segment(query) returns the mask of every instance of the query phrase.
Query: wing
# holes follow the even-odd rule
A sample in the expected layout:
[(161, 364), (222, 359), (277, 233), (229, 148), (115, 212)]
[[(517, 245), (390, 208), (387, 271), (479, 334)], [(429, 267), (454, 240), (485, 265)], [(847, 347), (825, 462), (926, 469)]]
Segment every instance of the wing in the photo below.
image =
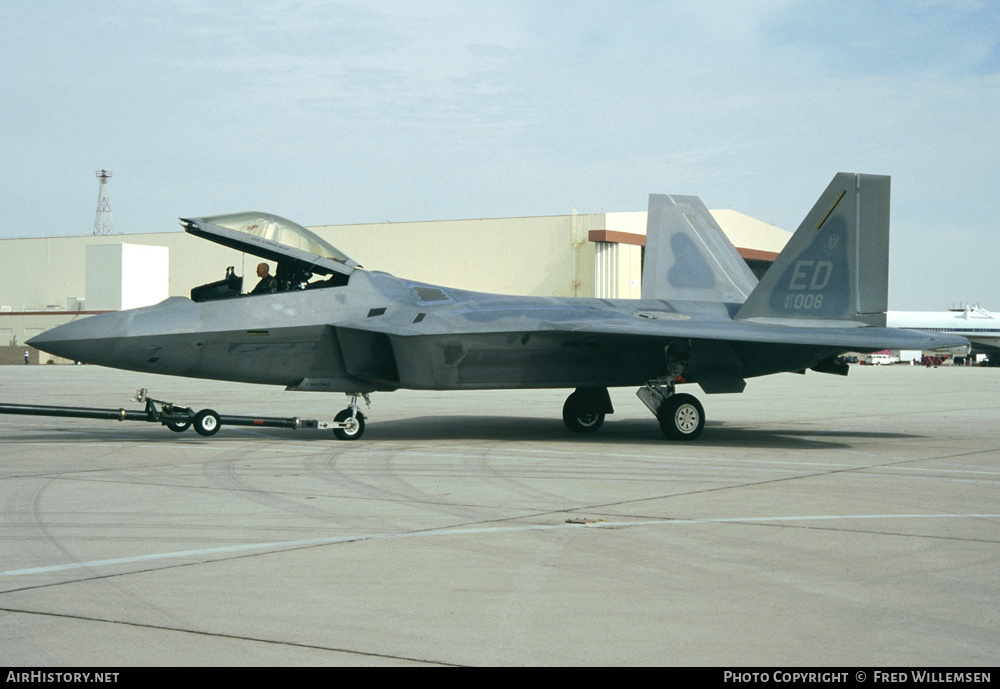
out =
[(667, 348), (683, 357), (687, 382), (698, 382), (706, 392), (739, 392), (745, 378), (783, 371), (804, 371), (847, 351), (869, 352), (886, 348), (929, 349), (967, 345), (964, 338), (876, 327), (809, 327), (737, 322), (721, 317), (691, 317), (668, 310), (627, 312), (590, 299), (582, 303), (566, 303), (559, 300), (530, 300), (525, 303), (511, 298), (508, 303), (458, 304), (448, 309), (422, 311), (419, 305), (398, 305), (370, 310), (366, 318), (333, 324), (347, 370), (353, 375), (386, 386), (438, 389), (615, 386), (640, 385), (665, 373)]

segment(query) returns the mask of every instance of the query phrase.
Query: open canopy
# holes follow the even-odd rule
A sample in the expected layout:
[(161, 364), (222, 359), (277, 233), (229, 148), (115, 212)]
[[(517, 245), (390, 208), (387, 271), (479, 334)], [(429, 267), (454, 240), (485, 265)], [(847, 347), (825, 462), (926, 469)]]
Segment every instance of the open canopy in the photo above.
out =
[(295, 265), (314, 274), (329, 275), (336, 273), (348, 275), (359, 265), (320, 237), (304, 227), (284, 218), (270, 214), (253, 211), (180, 220), (187, 232), (222, 245), (286, 265)]

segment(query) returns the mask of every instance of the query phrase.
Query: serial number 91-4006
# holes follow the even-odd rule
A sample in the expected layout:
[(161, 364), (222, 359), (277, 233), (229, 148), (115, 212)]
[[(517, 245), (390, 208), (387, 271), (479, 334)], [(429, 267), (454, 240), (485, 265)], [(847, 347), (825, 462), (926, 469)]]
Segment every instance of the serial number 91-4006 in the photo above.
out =
[(784, 306), (785, 309), (803, 310), (817, 310), (822, 308), (824, 294), (803, 293), (786, 295)]

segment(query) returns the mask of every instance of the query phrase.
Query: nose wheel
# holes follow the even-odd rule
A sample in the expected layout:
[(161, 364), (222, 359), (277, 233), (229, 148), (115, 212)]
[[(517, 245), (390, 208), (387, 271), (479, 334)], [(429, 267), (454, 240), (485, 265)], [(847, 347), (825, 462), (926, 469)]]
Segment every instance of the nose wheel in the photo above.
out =
[(370, 399), (367, 393), (350, 394), (351, 401), (348, 407), (337, 414), (334, 418), (333, 432), (336, 438), (343, 440), (357, 440), (363, 435), (365, 428), (365, 417), (358, 409), (358, 398), (362, 397), (370, 408)]
[(347, 408), (338, 413), (333, 420), (339, 425), (334, 427), (333, 432), (336, 437), (341, 440), (356, 440), (360, 438), (364, 432), (365, 428), (365, 417), (355, 409)]

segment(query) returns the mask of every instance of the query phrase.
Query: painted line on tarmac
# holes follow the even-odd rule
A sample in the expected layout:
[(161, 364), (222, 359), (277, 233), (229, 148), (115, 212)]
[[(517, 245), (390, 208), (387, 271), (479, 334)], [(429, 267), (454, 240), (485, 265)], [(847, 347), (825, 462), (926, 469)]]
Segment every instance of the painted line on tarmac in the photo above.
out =
[(162, 560), (235, 554), (270, 550), (277, 551), (353, 542), (410, 538), (489, 534), (566, 529), (591, 528), (595, 529), (610, 528), (618, 529), (641, 526), (665, 526), (711, 524), (824, 521), (842, 520), (943, 519), (1000, 519), (1000, 514), (861, 514), (857, 515), (830, 515), (724, 518), (646, 520), (642, 521), (600, 522), (581, 524), (567, 524), (471, 527), (458, 529), (445, 528), (432, 530), (387, 534), (374, 534), (247, 544), (126, 557), (4, 571), (0, 573), (1, 577), (12, 577)]

